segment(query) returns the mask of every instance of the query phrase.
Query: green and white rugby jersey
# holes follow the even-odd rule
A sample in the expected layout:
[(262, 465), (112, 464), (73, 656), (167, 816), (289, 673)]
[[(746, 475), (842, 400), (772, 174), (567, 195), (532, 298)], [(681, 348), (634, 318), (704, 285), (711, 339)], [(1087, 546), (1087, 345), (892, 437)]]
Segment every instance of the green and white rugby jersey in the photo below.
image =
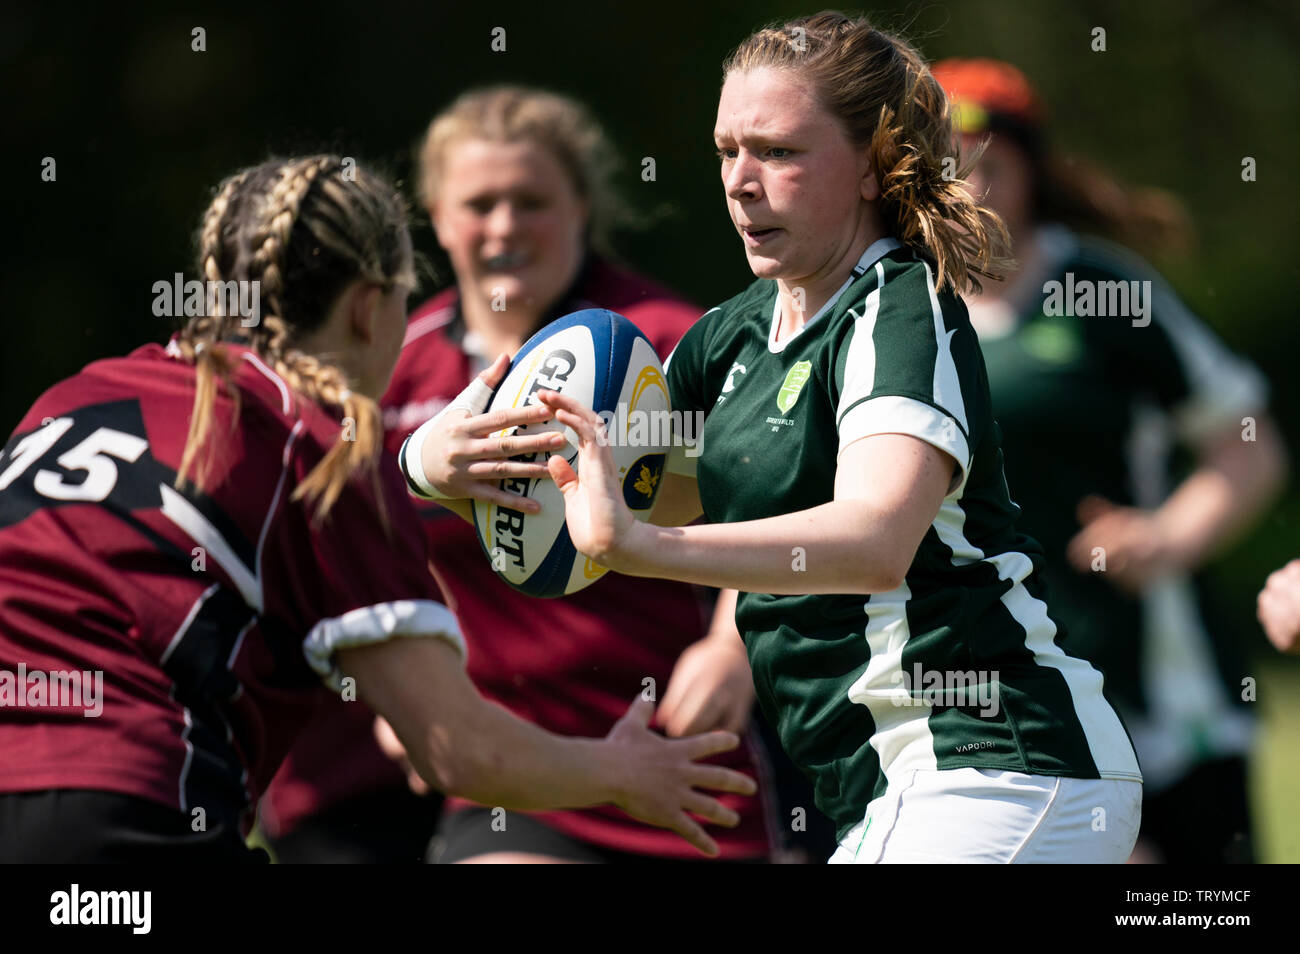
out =
[(972, 767), (1071, 777), (1141, 780), (1138, 765), (1122, 722), (1102, 694), (1102, 676), (1088, 662), (1065, 651), (1034, 574), (1042, 551), (1016, 531), (982, 356), (960, 297), (935, 291), (932, 266), (891, 238), (868, 247), (847, 283), (800, 331), (777, 343), (777, 284), (765, 279), (702, 317), (681, 340), (667, 367), (674, 410), (706, 415), (696, 459), (675, 451), (669, 467), (688, 474), (694, 464), (706, 518), (717, 523), (757, 519), (811, 508), (832, 500), (838, 453), (856, 439), (879, 433), (905, 433), (938, 447), (959, 462), (960, 471), (900, 588), (878, 594), (782, 596), (742, 592), (737, 610), (760, 703), (793, 760), (812, 778), (818, 806), (834, 820), (840, 838), (863, 818), (868, 802), (909, 770)]

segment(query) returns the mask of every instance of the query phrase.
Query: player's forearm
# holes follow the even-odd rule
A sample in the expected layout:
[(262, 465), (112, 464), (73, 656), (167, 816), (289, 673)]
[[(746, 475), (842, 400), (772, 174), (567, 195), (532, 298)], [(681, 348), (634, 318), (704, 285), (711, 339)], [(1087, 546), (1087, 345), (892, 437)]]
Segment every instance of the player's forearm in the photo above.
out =
[(445, 792), (483, 804), (521, 811), (536, 811), (618, 803), (618, 770), (603, 740), (562, 737), (519, 719), (497, 704), (485, 700), (467, 725), (437, 727), (429, 733), (427, 753), (432, 767), (437, 764), (455, 766)]
[(442, 639), (409, 636), (338, 652), (338, 663), (343, 672), (355, 678), (360, 697), (387, 720), (405, 748), (410, 763), (429, 784), (446, 793), (466, 797), (484, 804), (520, 810), (539, 810), (619, 802), (622, 774), (603, 740), (563, 738), (517, 718), (502, 706), (484, 699), (470, 681), (457, 651)]
[(1207, 449), (1197, 470), (1187, 477), (1155, 513), (1155, 518), (1164, 529), (1170, 549), (1189, 567), (1198, 566), (1249, 526), (1275, 498), (1283, 483), (1286, 469), (1285, 450), (1270, 419), (1261, 415), (1254, 442), (1243, 441), (1234, 428)]
[(861, 500), (838, 500), (799, 512), (752, 521), (672, 528), (636, 523), (619, 551), (599, 561), (627, 575), (667, 578), (716, 587), (777, 594), (862, 593), (884, 592), (898, 587), (916, 551), (903, 552), (892, 514)]

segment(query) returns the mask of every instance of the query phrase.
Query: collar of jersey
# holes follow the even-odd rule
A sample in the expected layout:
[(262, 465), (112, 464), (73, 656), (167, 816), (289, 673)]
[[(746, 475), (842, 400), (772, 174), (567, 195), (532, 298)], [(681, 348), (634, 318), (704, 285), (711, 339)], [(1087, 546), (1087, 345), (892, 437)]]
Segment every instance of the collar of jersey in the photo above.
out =
[(902, 243), (891, 237), (885, 237), (874, 242), (863, 253), (850, 276), (828, 301), (810, 318), (806, 320), (804, 325), (781, 342), (776, 342), (776, 337), (780, 312), (780, 302), (779, 291), (775, 299), (769, 335), (768, 346), (770, 353), (779, 354), (791, 343), (832, 309), (846, 290), (873, 265), (891, 251), (901, 247)]

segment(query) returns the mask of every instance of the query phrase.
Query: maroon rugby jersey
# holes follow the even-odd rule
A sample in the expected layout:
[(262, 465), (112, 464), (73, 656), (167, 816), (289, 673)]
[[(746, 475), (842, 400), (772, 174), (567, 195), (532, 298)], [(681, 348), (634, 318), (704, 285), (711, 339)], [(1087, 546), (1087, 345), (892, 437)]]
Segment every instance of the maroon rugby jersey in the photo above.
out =
[[(395, 460), (386, 452), (380, 468), (383, 498), (394, 536), (385, 538), (369, 479), (352, 481), (319, 527), (290, 495), (340, 435), (340, 420), (294, 392), (250, 350), (231, 346), (240, 401), (238, 424), (232, 429), (233, 400), (220, 390), (208, 445), (214, 450), (205, 492), (174, 489), (194, 396), (194, 368), (159, 345), (148, 345), (123, 358), (98, 361), (44, 393), (21, 422), (0, 459), (0, 793), (62, 788), (105, 790), (147, 798), (195, 817), (194, 809), (249, 827), (251, 811), (300, 729), (334, 696), (321, 684), (333, 649), (407, 633), (439, 633), (459, 645), (459, 630), (426, 569), (426, 548)], [(32, 693), (4, 696), (5, 674), (23, 673), (29, 690), (53, 673), (102, 673), (102, 692), (95, 704), (52, 707)]]
[[(651, 677), (662, 696), (680, 652), (705, 635), (707, 621), (693, 588), (685, 584), (609, 574), (579, 593), (556, 599), (533, 599), (507, 587), (493, 571), (470, 525), (437, 504), (416, 500), (428, 535), (434, 572), (458, 617), (467, 642), (469, 674), (480, 691), (526, 719), (558, 734), (603, 737)], [(475, 355), (457, 313), (458, 292), (453, 287), (436, 296), (412, 314), (392, 384), (383, 400), (388, 447), (396, 452), (407, 435), (457, 396), (492, 356)], [(356, 709), (336, 704), (296, 747), (263, 803), (264, 818), (281, 831), (290, 831), (305, 814), (327, 807), (343, 797), (379, 787), (395, 776), (390, 768), (369, 779), (352, 767), (354, 756), (372, 766), (377, 748)], [(634, 321), (664, 358), (700, 312), (650, 281), (593, 259), (565, 299), (544, 318), (548, 321), (583, 308), (606, 307)], [(537, 813), (533, 817), (573, 837), (613, 850), (669, 857), (700, 858), (698, 852), (672, 832), (639, 823), (611, 806), (591, 809)], [(761, 791), (755, 797), (719, 796), (743, 817), (737, 829), (708, 828), (726, 859), (769, 856), (773, 841), (767, 809), (773, 804), (765, 756), (751, 731), (740, 749), (716, 760), (756, 777)], [(346, 738), (348, 769), (344, 773), (337, 757)], [(447, 811), (470, 804), (459, 799), (448, 799)]]

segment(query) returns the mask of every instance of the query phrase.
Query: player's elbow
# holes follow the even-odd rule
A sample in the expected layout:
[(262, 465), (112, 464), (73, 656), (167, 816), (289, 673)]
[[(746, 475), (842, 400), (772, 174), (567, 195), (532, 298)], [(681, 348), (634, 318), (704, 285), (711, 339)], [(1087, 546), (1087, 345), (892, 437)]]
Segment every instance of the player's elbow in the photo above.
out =
[(867, 593), (893, 592), (903, 586), (914, 559), (916, 547), (907, 548), (894, 546), (879, 548), (872, 559), (868, 560)]
[(868, 581), (868, 593), (891, 592), (900, 588), (905, 582), (908, 566), (904, 565), (887, 564), (877, 568)]
[(446, 795), (466, 797), (475, 790), (482, 773), (473, 753), (451, 748), (432, 739), (422, 754), (422, 758), (415, 760), (415, 767), (426, 783)]
[(430, 786), (447, 795), (463, 795), (474, 788), (481, 774), (472, 739), (457, 734), (454, 739), (445, 723), (439, 721), (408, 731), (399, 750), (395, 750), (391, 739), (386, 746), (382, 732), (379, 737), (381, 748), (392, 758), (412, 769)]
[(449, 724), (431, 727), (426, 737), (425, 766), (420, 766), (421, 775), (446, 795), (495, 804), (499, 803), (501, 782), (511, 775), (512, 766), (493, 710), (500, 708), (494, 703), (479, 699), (479, 705), (458, 712), (454, 728)]
[(433, 771), (433, 778), (423, 773), (426, 781), (447, 796), (456, 797), (471, 798), (477, 787), (478, 772), (471, 759), (457, 759), (437, 765)]
[[(850, 499), (836, 502), (837, 510), (834, 531), (838, 539), (840, 564), (852, 578), (844, 592), (865, 593), (882, 593), (896, 590), (904, 584), (922, 541), (933, 522), (933, 514), (928, 507), (924, 509), (897, 502), (882, 502)], [(932, 510), (939, 510), (937, 502)]]
[(447, 795), (487, 804), (515, 804), (518, 800), (510, 795), (514, 787), (510, 784), (514, 775), (513, 768), (503, 751), (494, 746), (490, 739), (484, 739), (482, 744), (460, 746), (454, 756), (447, 759), (439, 771), (441, 790)]

